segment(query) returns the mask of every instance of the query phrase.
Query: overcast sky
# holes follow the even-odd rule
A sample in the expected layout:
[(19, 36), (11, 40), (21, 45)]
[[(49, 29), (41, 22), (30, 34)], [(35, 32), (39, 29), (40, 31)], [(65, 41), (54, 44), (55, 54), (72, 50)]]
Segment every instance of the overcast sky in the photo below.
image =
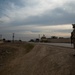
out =
[(65, 37), (70, 37), (70, 34), (72, 30), (72, 25), (70, 24), (75, 23), (75, 0), (0, 0), (0, 34), (4, 35), (3, 36), (3, 38), (10, 39), (12, 39), (12, 33), (15, 33), (15, 39), (17, 39), (21, 38), (23, 40), (28, 40), (34, 38), (32, 39), (37, 38), (38, 38), (39, 33), (42, 36), (44, 34), (48, 37), (54, 36)]

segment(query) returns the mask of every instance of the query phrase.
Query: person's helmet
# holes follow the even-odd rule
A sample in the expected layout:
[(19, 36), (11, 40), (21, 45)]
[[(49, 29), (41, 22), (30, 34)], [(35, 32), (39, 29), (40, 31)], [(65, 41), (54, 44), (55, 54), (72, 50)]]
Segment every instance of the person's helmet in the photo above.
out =
[(75, 24), (72, 24), (73, 28), (75, 28)]

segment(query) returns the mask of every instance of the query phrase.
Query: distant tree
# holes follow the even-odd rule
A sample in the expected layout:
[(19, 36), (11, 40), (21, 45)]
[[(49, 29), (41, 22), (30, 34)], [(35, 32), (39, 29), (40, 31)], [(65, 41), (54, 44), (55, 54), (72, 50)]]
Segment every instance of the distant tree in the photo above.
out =
[(3, 39), (4, 43), (6, 40), (4, 37)]
[(58, 37), (56, 36), (51, 36), (52, 39), (58, 39)]
[(22, 40), (19, 40), (19, 42), (22, 42)]
[(31, 38), (29, 42), (34, 42), (33, 38), (32, 40)]
[(37, 42), (41, 41), (37, 38), (35, 41), (36, 42)]

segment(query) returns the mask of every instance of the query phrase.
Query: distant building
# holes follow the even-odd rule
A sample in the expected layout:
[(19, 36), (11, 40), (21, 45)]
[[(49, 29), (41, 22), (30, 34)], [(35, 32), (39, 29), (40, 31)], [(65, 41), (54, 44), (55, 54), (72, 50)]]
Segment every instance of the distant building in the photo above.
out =
[(41, 38), (41, 42), (47, 42), (47, 39), (45, 35), (44, 34)]

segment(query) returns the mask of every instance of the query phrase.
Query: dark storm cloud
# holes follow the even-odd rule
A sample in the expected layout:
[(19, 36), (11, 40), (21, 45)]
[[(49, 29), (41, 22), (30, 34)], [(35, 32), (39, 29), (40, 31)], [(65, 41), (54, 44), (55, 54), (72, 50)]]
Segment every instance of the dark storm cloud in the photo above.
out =
[(23, 4), (21, 0), (0, 0), (0, 4), (1, 8), (2, 8), (6, 9), (3, 7), (8, 6), (9, 3), (13, 3), (13, 4), (18, 6), (22, 6)]
[(38, 16), (35, 16), (29, 17), (25, 23), (26, 25), (30, 24), (41, 25), (55, 25), (66, 24), (70, 24), (75, 22), (75, 13), (70, 13), (66, 11), (65, 11), (61, 8), (57, 8), (55, 9), (51, 12), (49, 12), (49, 14), (44, 13), (46, 14), (41, 16), (42, 17)]
[[(50, 10), (49, 9), (43, 12), (42, 14), (39, 14), (34, 16), (34, 15), (33, 16), (31, 15), (31, 16), (29, 16), (27, 18), (21, 19), (20, 18), (17, 18), (17, 19), (14, 18), (14, 20), (7, 24), (16, 26), (15, 25), (62, 25), (62, 24), (71, 24), (75, 22), (75, 14), (74, 11), (71, 10), (74, 10), (75, 4), (73, 1), (72, 2), (71, 1), (67, 3), (65, 3), (63, 7), (56, 7), (55, 9), (52, 10)], [(0, 16), (2, 16), (2, 14), (8, 18), (11, 19), (9, 15), (7, 15), (7, 13), (4, 12), (6, 10), (4, 6), (6, 6), (9, 2), (13, 3), (21, 8), (21, 6), (23, 5), (23, 2), (20, 0), (17, 1), (17, 0), (2, 0), (0, 1), (0, 7), (1, 9), (0, 9), (1, 12), (0, 12)], [(31, 3), (28, 4), (28, 1), (25, 0), (25, 3), (24, 3), (27, 6), (28, 5), (29, 6), (29, 4), (30, 4), (30, 6), (32, 6), (32, 4), (35, 5), (33, 3), (31, 4)], [(70, 10), (70, 9), (72, 9)], [(2, 22), (2, 21), (0, 23)], [(5, 5), (4, 4), (5, 4)], [(19, 11), (20, 12), (20, 11)], [(40, 11), (39, 12), (40, 12)], [(71, 11), (71, 12), (70, 11)], [(13, 12), (14, 13), (14, 12)], [(12, 15), (12, 14), (11, 14)], [(22, 16), (23, 16), (23, 15)]]
[(21, 0), (0, 0), (0, 17), (5, 16), (7, 16), (5, 12), (6, 12), (6, 9), (9, 9), (11, 7), (10, 4), (11, 3), (12, 3), (16, 6), (20, 7), (20, 8), (24, 6)]
[[(48, 11), (44, 12), (44, 14), (40, 16), (41, 15), (37, 16), (30, 16), (27, 18), (23, 20), (19, 20), (19, 21), (16, 20), (10, 24), (15, 25), (58, 25), (67, 24), (71, 24), (75, 22), (75, 13), (71, 13), (67, 11), (63, 10), (65, 9), (59, 8), (57, 8), (51, 11)], [(46, 12), (47, 12), (47, 13), (46, 14)]]

